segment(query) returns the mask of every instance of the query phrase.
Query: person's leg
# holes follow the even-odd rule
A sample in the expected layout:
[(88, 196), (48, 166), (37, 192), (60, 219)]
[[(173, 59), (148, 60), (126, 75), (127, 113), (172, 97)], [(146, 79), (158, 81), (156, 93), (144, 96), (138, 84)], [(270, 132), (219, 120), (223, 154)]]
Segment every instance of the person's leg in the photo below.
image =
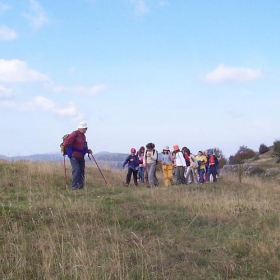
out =
[(153, 179), (156, 187), (157, 186), (158, 186), (159, 183), (156, 175), (156, 163), (155, 166), (154, 172), (153, 176), (154, 174)]
[(134, 185), (137, 186), (138, 185), (137, 178), (138, 170), (134, 170), (133, 173)]
[(73, 190), (75, 190), (79, 188), (80, 178), (80, 165), (77, 158), (72, 156), (70, 159), (72, 170), (72, 181), (71, 186)]
[(200, 169), (199, 172), (199, 183), (204, 183), (204, 176), (205, 170), (204, 169)]
[(213, 178), (213, 182), (217, 182), (217, 170), (216, 166), (213, 166), (211, 167), (212, 171), (211, 171)]
[(176, 165), (174, 168), (174, 184), (177, 185), (179, 184), (178, 179), (178, 168)]
[(144, 183), (144, 167), (139, 167), (139, 171), (140, 181), (142, 183)]
[(131, 178), (131, 177), (133, 170), (130, 168), (128, 168), (128, 172), (126, 178), (126, 185), (129, 185)]
[(177, 176), (179, 184), (186, 184), (186, 180), (184, 175), (185, 169), (183, 166), (179, 166), (178, 169), (178, 178)]
[(144, 171), (144, 176), (146, 184), (149, 184), (148, 173), (148, 165), (147, 165)]
[(170, 180), (170, 184), (172, 185), (174, 184), (173, 179), (173, 164), (167, 164), (167, 178), (169, 182)]
[(193, 180), (197, 185), (198, 181), (195, 168), (191, 167), (191, 171), (193, 176), (192, 175), (193, 178)]
[(153, 164), (148, 164), (148, 178), (150, 187), (152, 187), (156, 186), (157, 181), (156, 183), (155, 178), (155, 172), (156, 164), (155, 164), (151, 163)]
[(165, 187), (168, 187), (168, 181), (169, 183), (168, 178), (168, 174), (167, 165), (165, 164), (166, 165), (162, 165), (162, 169), (164, 182)]
[(191, 169), (190, 165), (189, 167), (188, 165), (186, 172), (185, 173), (185, 177), (188, 184), (192, 183), (192, 181), (190, 177)]
[(80, 158), (78, 159), (80, 166), (80, 180), (79, 189), (83, 189), (84, 185), (85, 177), (85, 162), (84, 158)]
[(82, 189), (84, 186), (85, 172), (85, 162), (84, 158), (71, 157), (70, 162), (71, 162), (72, 172), (72, 181), (71, 186), (73, 190), (80, 189)]

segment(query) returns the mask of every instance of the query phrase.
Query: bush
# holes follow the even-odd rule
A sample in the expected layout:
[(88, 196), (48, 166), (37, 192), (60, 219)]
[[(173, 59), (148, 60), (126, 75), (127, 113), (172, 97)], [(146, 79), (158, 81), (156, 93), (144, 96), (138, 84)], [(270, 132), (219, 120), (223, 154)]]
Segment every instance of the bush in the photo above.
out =
[(253, 158), (257, 155), (256, 154), (252, 149), (250, 149), (246, 146), (240, 146), (238, 151), (237, 152), (234, 156), (230, 156), (229, 161), (230, 164), (243, 164), (246, 158), (247, 159)]
[(265, 173), (265, 170), (259, 167), (255, 167), (250, 171), (250, 175), (261, 175)]
[(221, 149), (220, 149), (216, 147), (214, 149), (214, 153), (218, 159), (219, 161), (218, 165), (218, 169), (220, 169), (225, 165), (227, 164), (227, 161)]
[(229, 159), (229, 164), (232, 165), (239, 164), (243, 164), (244, 162), (244, 160), (240, 158), (241, 157), (234, 155), (236, 156), (230, 156)]
[(273, 148), (273, 156), (277, 158), (277, 163), (280, 163), (280, 141), (278, 140), (277, 139), (274, 143)]
[(258, 155), (254, 155), (256, 156), (252, 159), (255, 161), (259, 160), (260, 158), (260, 156)]
[(261, 144), (259, 148), (259, 154), (263, 154), (269, 151), (269, 149), (265, 144)]

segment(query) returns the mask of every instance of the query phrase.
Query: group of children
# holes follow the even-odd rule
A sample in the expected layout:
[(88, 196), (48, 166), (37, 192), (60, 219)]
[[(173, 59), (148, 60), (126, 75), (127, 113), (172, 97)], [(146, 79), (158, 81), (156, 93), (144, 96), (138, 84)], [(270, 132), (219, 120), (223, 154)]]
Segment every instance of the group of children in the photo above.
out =
[(131, 177), (133, 174), (134, 185), (138, 187), (138, 178), (141, 183), (147, 182), (147, 187), (153, 187), (159, 184), (156, 174), (156, 169), (158, 161), (160, 161), (163, 174), (164, 184), (167, 187), (171, 185), (198, 183), (202, 184), (211, 181), (216, 182), (218, 175), (218, 159), (215, 155), (213, 150), (211, 149), (204, 152), (199, 151), (197, 155), (193, 155), (187, 147), (183, 147), (180, 151), (178, 144), (173, 146), (173, 151), (171, 152), (168, 146), (164, 147), (162, 153), (159, 154), (153, 143), (147, 143), (146, 148), (142, 146), (137, 153), (135, 148), (130, 149), (130, 155), (125, 160), (123, 164), (123, 169), (127, 163), (128, 165), (128, 172), (126, 178), (126, 186), (130, 185)]

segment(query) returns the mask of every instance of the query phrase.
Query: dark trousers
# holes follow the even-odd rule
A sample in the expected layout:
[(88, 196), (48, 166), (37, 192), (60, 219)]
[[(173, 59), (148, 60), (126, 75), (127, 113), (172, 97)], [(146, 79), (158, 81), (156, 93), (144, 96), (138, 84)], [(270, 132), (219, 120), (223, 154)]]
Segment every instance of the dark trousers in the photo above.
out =
[(139, 171), (138, 172), (139, 178), (141, 183), (144, 183), (144, 174), (145, 172), (144, 167), (140, 166), (142, 167), (139, 167)]
[(204, 177), (205, 169), (204, 168), (202, 169), (198, 169), (199, 179), (199, 183), (204, 183)]
[(210, 176), (212, 173), (213, 178), (213, 182), (216, 182), (217, 180), (217, 169), (216, 165), (211, 165), (208, 167), (207, 180), (208, 181), (210, 181)]
[(185, 167), (181, 166), (177, 166), (176, 169), (177, 176), (176, 180), (176, 184), (187, 184), (187, 181), (184, 175), (185, 171)]
[(135, 186), (137, 186), (138, 185), (137, 180), (137, 178), (138, 170), (134, 170), (130, 168), (129, 167), (128, 172), (126, 178), (126, 184), (129, 185), (131, 179), (131, 175), (133, 174), (133, 178)]
[(85, 173), (85, 162), (84, 158), (73, 157), (73, 155), (70, 160), (72, 168), (72, 184), (71, 186), (73, 190), (79, 189), (83, 189), (84, 185)]

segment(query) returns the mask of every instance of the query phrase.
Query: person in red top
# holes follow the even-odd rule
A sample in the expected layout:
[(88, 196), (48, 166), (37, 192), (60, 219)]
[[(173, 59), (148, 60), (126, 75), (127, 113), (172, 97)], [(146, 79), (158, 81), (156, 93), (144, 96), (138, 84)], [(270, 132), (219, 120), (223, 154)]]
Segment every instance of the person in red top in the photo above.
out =
[(78, 125), (78, 130), (74, 131), (64, 140), (63, 144), (67, 149), (67, 154), (70, 159), (72, 170), (72, 185), (71, 183), (72, 190), (83, 189), (84, 185), (85, 173), (85, 161), (84, 157), (86, 153), (92, 154), (92, 150), (88, 149), (85, 134), (87, 130), (87, 124), (84, 122), (80, 122)]

